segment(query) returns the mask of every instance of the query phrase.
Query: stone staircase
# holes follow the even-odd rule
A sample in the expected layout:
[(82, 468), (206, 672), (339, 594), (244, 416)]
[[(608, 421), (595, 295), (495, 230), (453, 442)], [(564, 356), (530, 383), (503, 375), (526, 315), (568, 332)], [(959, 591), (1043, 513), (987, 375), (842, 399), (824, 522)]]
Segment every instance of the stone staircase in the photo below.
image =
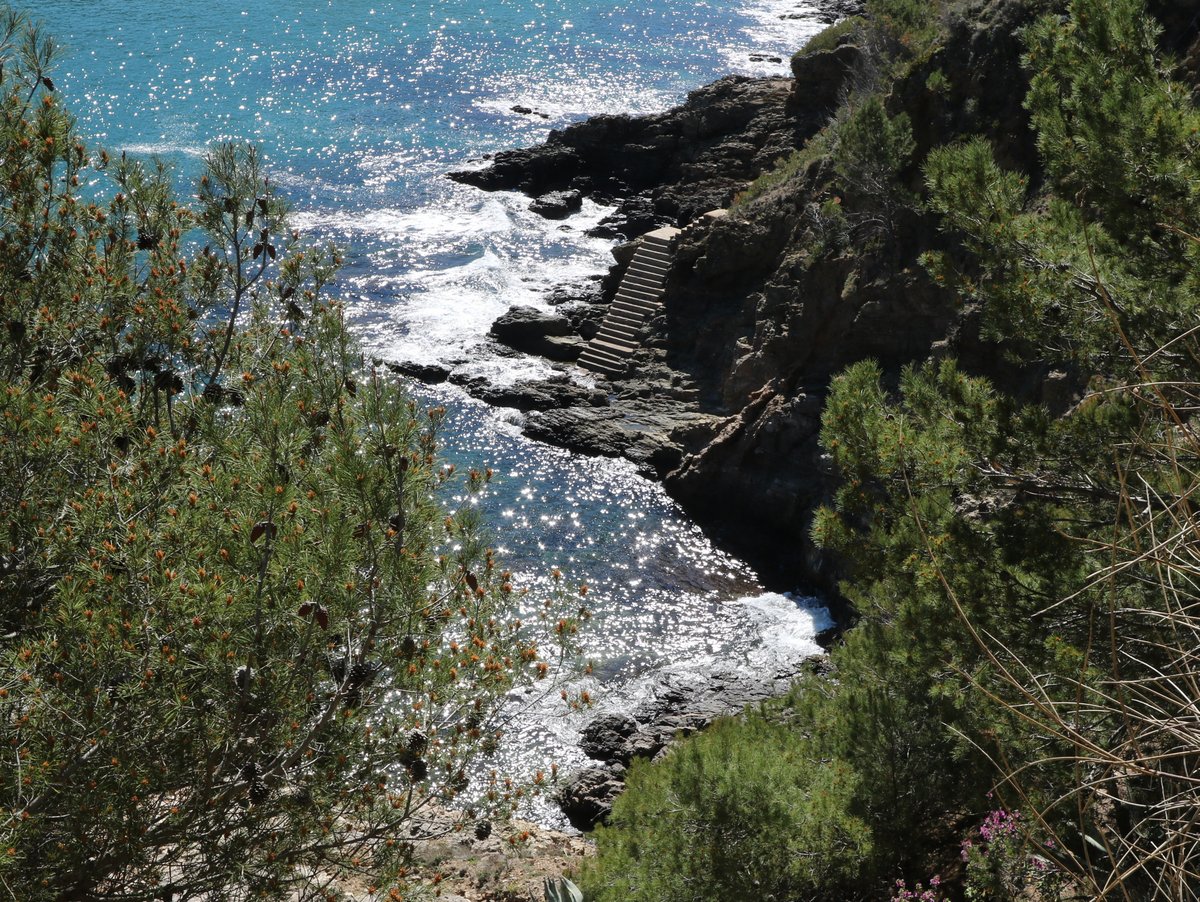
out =
[(665, 227), (645, 234), (623, 277), (622, 281), (598, 332), (591, 340), (577, 362), (581, 367), (605, 376), (620, 375), (626, 371), (629, 356), (640, 346), (640, 334), (646, 322), (659, 309), (666, 276), (673, 260), (675, 239), (682, 233), (678, 228)]
[(640, 244), (625, 273), (621, 283), (598, 332), (592, 339), (578, 360), (578, 365), (597, 374), (610, 377), (625, 375), (631, 355), (640, 347), (643, 328), (660, 307), (666, 276), (674, 258), (675, 246), (680, 236), (699, 228), (707, 228), (713, 220), (725, 215), (725, 210), (705, 213), (682, 230), (671, 227), (661, 228), (643, 235)]

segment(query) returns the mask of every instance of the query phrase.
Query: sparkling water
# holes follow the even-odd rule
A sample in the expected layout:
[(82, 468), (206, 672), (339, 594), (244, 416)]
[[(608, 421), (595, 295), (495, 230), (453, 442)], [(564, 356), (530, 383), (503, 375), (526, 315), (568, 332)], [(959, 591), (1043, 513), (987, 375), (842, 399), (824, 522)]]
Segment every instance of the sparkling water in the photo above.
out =
[[(807, 0), (456, 0), (296, 3), (252, 0), (138, 4), (108, 0), (41, 0), (30, 9), (66, 48), (54, 75), (89, 142), (112, 151), (158, 156), (174, 164), (184, 192), (208, 145), (220, 139), (248, 139), (260, 145), (272, 178), (290, 198), (298, 227), (317, 239), (333, 239), (348, 251), (339, 291), (350, 303), (354, 328), (371, 355), (453, 367), (500, 383), (548, 373), (545, 361), (489, 354), (484, 339), (492, 320), (515, 303), (543, 307), (546, 288), (606, 269), (612, 243), (583, 235), (608, 211), (591, 203), (562, 223), (528, 212), (528, 198), (506, 193), (486, 194), (443, 178), (491, 151), (538, 142), (552, 129), (596, 112), (655, 112), (683, 99), (686, 91), (727, 72), (783, 74), (788, 55), (821, 26)], [(490, 466), (498, 472), (487, 507), (504, 563), (533, 594), (547, 590), (552, 566), (589, 585), (594, 619), (581, 637), (596, 671), (575, 676), (608, 706), (630, 705), (662, 669), (699, 669), (716, 664), (761, 670), (816, 650), (810, 637), (828, 622), (824, 611), (805, 600), (765, 593), (747, 566), (716, 549), (661, 491), (621, 461), (582, 458), (523, 439), (517, 415), (472, 402), (452, 387), (413, 388), (424, 399), (449, 405), (446, 455), (461, 466)], [(513, 728), (521, 739), (506, 751), (514, 768), (580, 761), (575, 744), (581, 719), (549, 701), (535, 704)], [(752, 53), (784, 62), (750, 62)]]

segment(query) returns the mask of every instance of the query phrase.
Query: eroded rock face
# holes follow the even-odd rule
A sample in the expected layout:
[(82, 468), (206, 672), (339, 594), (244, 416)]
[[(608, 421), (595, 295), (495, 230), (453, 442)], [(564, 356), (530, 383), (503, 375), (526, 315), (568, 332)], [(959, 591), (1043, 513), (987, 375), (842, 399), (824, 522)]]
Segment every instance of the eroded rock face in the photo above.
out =
[(795, 80), (793, 87), (793, 102), (799, 106), (832, 111), (840, 102), (842, 90), (848, 76), (864, 62), (863, 51), (855, 45), (847, 43), (832, 50), (806, 54), (798, 54), (792, 58), (791, 66)]

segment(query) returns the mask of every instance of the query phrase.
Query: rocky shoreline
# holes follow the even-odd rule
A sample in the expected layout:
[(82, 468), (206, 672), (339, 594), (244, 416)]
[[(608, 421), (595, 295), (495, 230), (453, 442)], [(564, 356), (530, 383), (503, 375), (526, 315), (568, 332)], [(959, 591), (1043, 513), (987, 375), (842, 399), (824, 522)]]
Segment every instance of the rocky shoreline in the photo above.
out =
[[(447, 368), (392, 364), (394, 369), (427, 382), (455, 381), (477, 399), (524, 412), (523, 430), (529, 437), (585, 454), (628, 458), (646, 475), (665, 482), (705, 529), (750, 561), (773, 589), (830, 588), (810, 566), (786, 552), (792, 536), (757, 527), (751, 534), (725, 516), (715, 516), (687, 500), (691, 480), (675, 480), (737, 424), (746, 397), (724, 385), (727, 351), (710, 360), (684, 360), (674, 350), (698, 332), (722, 328), (709, 310), (694, 317), (673, 308), (673, 297), (697, 263), (714, 264), (732, 222), (696, 231), (679, 250), (664, 309), (624, 379), (582, 378), (571, 365), (598, 329), (642, 234), (663, 225), (685, 226), (710, 209), (727, 208), (753, 180), (817, 132), (837, 107), (859, 51), (851, 46), (794, 59), (792, 78), (727, 77), (693, 91), (682, 105), (653, 116), (598, 116), (551, 133), (544, 145), (494, 154), (486, 167), (451, 173), (449, 178), (487, 190), (515, 190), (529, 194), (533, 210), (557, 218), (564, 204), (582, 196), (617, 208), (594, 229), (592, 234), (628, 239), (614, 248), (614, 265), (604, 276), (555, 289), (548, 298), (553, 313), (517, 306), (494, 323), (490, 337), (501, 347), (540, 356), (560, 365), (556, 378), (503, 387), (459, 379)], [(776, 236), (747, 257), (744, 247), (731, 248), (743, 271), (726, 274), (715, 283), (740, 290), (761, 277), (745, 273), (747, 266), (768, 265), (783, 236)], [(859, 10), (858, 3), (840, 2), (827, 5), (829, 21)], [(813, 399), (809, 415), (819, 412), (819, 399)]]
[[(822, 129), (855, 84), (871, 78), (871, 48), (857, 46), (851, 31), (792, 60), (793, 79), (728, 77), (696, 90), (677, 108), (650, 117), (599, 116), (555, 132), (540, 146), (496, 154), (486, 167), (450, 176), (485, 190), (523, 190), (543, 215), (556, 215), (578, 195), (616, 207), (596, 233), (628, 240), (614, 249), (614, 265), (604, 277), (555, 290), (552, 313), (517, 308), (496, 322), (491, 337), (509, 347), (558, 361), (560, 376), (509, 388), (467, 383), (465, 389), (488, 402), (523, 410), (526, 435), (587, 454), (626, 457), (663, 486), (712, 537), (751, 563), (770, 589), (805, 587), (828, 597), (835, 620), (845, 626), (851, 615), (837, 595), (838, 563), (816, 547), (809, 535), (814, 512), (830, 498), (835, 475), (818, 439), (830, 379), (850, 363), (872, 357), (893, 382), (907, 363), (953, 354), (962, 366), (1054, 411), (1069, 403), (1077, 387), (1065, 373), (1008, 370), (1004, 353), (981, 335), (976, 311), (931, 277), (920, 263), (922, 253), (949, 249), (937, 221), (914, 205), (899, 205), (894, 220), (881, 224), (871, 193), (836, 187), (831, 156), (817, 151), (799, 159), (790, 175), (746, 198), (746, 187)], [(1020, 167), (1036, 158), (1022, 103), (1019, 30), (1029, 10), (1012, 0), (981, 0), (951, 29), (948, 41), (896, 82), (885, 104), (889, 115), (910, 117), (918, 161), (946, 134), (983, 134)], [(660, 709), (603, 717), (588, 727), (584, 740), (599, 764), (572, 777), (561, 791), (563, 807), (581, 827), (605, 816), (632, 756), (657, 756), (676, 731), (690, 731), (787, 686), (772, 676), (740, 688), (762, 695), (727, 694), (734, 704), (715, 704), (705, 690)], [(715, 207), (731, 212), (681, 236), (661, 303), (624, 377), (580, 379), (569, 364), (597, 329), (644, 232), (666, 224), (683, 227)], [(899, 190), (915, 191), (922, 177), (917, 167), (901, 173)], [(984, 90), (983, 79), (1012, 80), (1012, 91)], [(713, 674), (707, 684), (719, 698), (726, 678)]]
[[(477, 399), (524, 412), (524, 432), (532, 438), (587, 454), (627, 458), (662, 483), (696, 521), (754, 564), (769, 586), (823, 589), (843, 626), (849, 612), (836, 606), (837, 565), (815, 549), (808, 535), (814, 510), (829, 498), (835, 476), (817, 438), (831, 377), (852, 362), (873, 357), (893, 385), (905, 364), (953, 355), (965, 371), (987, 376), (1013, 395), (1060, 413), (1077, 400), (1081, 387), (1072, 374), (1036, 368), (1010, 369), (1002, 349), (982, 336), (976, 311), (931, 279), (919, 263), (922, 253), (955, 249), (914, 202), (881, 227), (852, 188), (830, 193), (829, 160), (814, 154), (787, 182), (739, 204), (746, 187), (824, 126), (856, 79), (869, 78), (869, 52), (851, 38), (793, 60), (794, 79), (727, 77), (693, 92), (681, 106), (651, 117), (599, 116), (554, 133), (540, 146), (496, 154), (488, 167), (450, 175), (484, 190), (520, 190), (531, 197), (531, 209), (551, 219), (569, 217), (585, 197), (616, 208), (592, 233), (622, 239), (607, 275), (554, 289), (549, 312), (518, 306), (495, 321), (491, 338), (516, 352), (539, 355), (559, 365), (557, 377), (510, 386), (460, 382)], [(949, 30), (949, 40), (897, 81), (886, 103), (889, 116), (907, 115), (912, 123), (918, 161), (946, 135), (980, 134), (990, 138), (1004, 161), (1035, 172), (1036, 153), (1025, 118), (1019, 33), (1030, 12), (1014, 0), (977, 0)], [(830, 675), (829, 658), (820, 655), (753, 674), (744, 670), (666, 671), (638, 703), (601, 712), (582, 731), (581, 748), (595, 763), (562, 777), (555, 798), (573, 826), (585, 832), (608, 817), (635, 760), (658, 760), (679, 738), (783, 693), (800, 675)], [(624, 377), (581, 377), (570, 366), (596, 331), (643, 234), (662, 225), (687, 226), (707, 211), (732, 207), (732, 213), (684, 235), (667, 278), (663, 305)], [(860, 12), (858, 3), (831, 4), (832, 18)], [(915, 189), (921, 173), (900, 172), (901, 189)], [(419, 378), (455, 379), (449, 371), (428, 374), (397, 367)], [(1010, 90), (983, 89), (983, 81), (1012, 85)]]
[[(681, 106), (653, 116), (599, 116), (551, 133), (544, 145), (494, 154), (488, 166), (450, 174), (452, 179), (487, 190), (517, 190), (531, 196), (531, 210), (554, 220), (572, 215), (584, 197), (616, 208), (591, 233), (626, 240), (613, 249), (614, 263), (608, 274), (554, 290), (547, 299), (553, 311), (513, 307), (493, 324), (490, 337), (498, 346), (553, 361), (560, 372), (554, 377), (505, 387), (459, 377), (449, 368), (391, 364), (392, 368), (426, 382), (452, 381), (481, 401), (521, 411), (526, 436), (585, 454), (627, 458), (646, 475), (687, 491), (692, 480), (675, 482), (743, 425), (748, 391), (726, 385), (727, 353), (711, 361), (683, 360), (674, 349), (720, 327), (711, 310), (693, 316), (674, 307), (696, 266), (714, 266), (727, 248), (743, 266), (713, 284), (742, 291), (747, 287), (745, 265), (770, 265), (772, 244), (753, 236), (758, 256), (729, 246), (728, 223), (690, 231), (668, 279), (667, 302), (625, 378), (584, 377), (572, 364), (597, 330), (643, 233), (663, 225), (685, 226), (711, 209), (726, 209), (753, 180), (816, 133), (835, 111), (858, 56), (855, 47), (839, 47), (793, 61), (793, 79), (729, 76), (692, 92)], [(628, 712), (600, 714), (583, 730), (582, 748), (597, 764), (564, 776), (555, 798), (573, 826), (586, 831), (608, 816), (632, 760), (663, 755), (675, 739), (782, 693), (802, 672), (825, 672), (829, 659), (818, 656), (758, 674), (733, 669), (660, 675), (645, 700)], [(750, 561), (770, 588), (820, 587), (807, 563), (796, 559), (789, 537), (758, 528), (747, 533), (741, 520), (686, 504), (701, 525)], [(790, 409), (816, 429), (823, 394), (794, 400)], [(830, 4), (829, 21), (859, 10), (858, 3)], [(773, 479), (765, 469), (754, 478)]]
[[(746, 187), (827, 125), (848, 92), (871, 75), (872, 50), (857, 46), (851, 32), (792, 59), (793, 78), (726, 77), (695, 91), (677, 108), (651, 116), (598, 116), (552, 133), (542, 145), (494, 154), (487, 166), (449, 175), (485, 190), (523, 190), (533, 202), (570, 191), (617, 208), (597, 226), (598, 233), (631, 239), (613, 249), (614, 265), (603, 277), (555, 289), (549, 314), (529, 308), (511, 310), (492, 328), (495, 342), (557, 361), (559, 377), (509, 388), (465, 384), (475, 397), (524, 411), (524, 432), (533, 438), (587, 454), (625, 457), (657, 480), (712, 537), (754, 565), (769, 588), (823, 592), (837, 605), (837, 564), (813, 545), (809, 531), (814, 513), (830, 496), (833, 473), (819, 442), (820, 418), (831, 377), (852, 362), (872, 357), (894, 379), (905, 364), (952, 352), (964, 367), (1057, 408), (1073, 391), (1060, 372), (1006, 372), (1003, 353), (980, 337), (976, 311), (960, 304), (956, 293), (934, 282), (919, 261), (922, 253), (947, 247), (935, 217), (902, 205), (892, 223), (882, 226), (865, 196), (833, 191), (829, 157), (815, 153), (788, 178), (746, 200)], [(955, 26), (949, 41), (897, 83), (887, 101), (890, 115), (909, 115), (920, 160), (943, 133), (992, 135), (1017, 165), (1036, 158), (1018, 91), (986, 91), (980, 79), (1023, 79), (1017, 33), (1027, 12), (1009, 0), (980, 0), (977, 11)], [(569, 365), (596, 330), (637, 247), (637, 236), (662, 225), (685, 226), (717, 207), (730, 214), (683, 234), (667, 277), (662, 303), (624, 377), (583, 379)], [(934, 93), (926, 87), (933, 72), (943, 73), (946, 87)], [(915, 189), (922, 177), (915, 167), (901, 176)], [(855, 4), (838, 4), (836, 15), (857, 11)]]
[[(494, 324), (491, 336), (498, 346), (555, 360), (558, 376), (505, 388), (394, 365), (419, 378), (456, 381), (477, 398), (522, 411), (527, 436), (587, 454), (625, 457), (656, 479), (712, 537), (754, 565), (768, 588), (790, 590), (799, 586), (826, 595), (839, 625), (853, 614), (837, 601), (837, 564), (815, 546), (809, 535), (813, 514), (829, 499), (835, 475), (819, 442), (821, 415), (832, 376), (854, 361), (873, 357), (890, 379), (911, 362), (953, 352), (965, 367), (1002, 383), (1020, 379), (1020, 394), (1055, 405), (1072, 394), (1061, 373), (1006, 373), (1002, 354), (980, 336), (976, 314), (930, 277), (918, 261), (922, 253), (946, 248), (935, 218), (902, 204), (894, 221), (881, 226), (868, 193), (834, 192), (830, 157), (817, 152), (793, 162), (792, 174), (745, 196), (747, 188), (826, 125), (855, 84), (871, 77), (871, 49), (856, 46), (852, 29), (840, 38), (792, 59), (793, 79), (726, 77), (692, 92), (681, 106), (653, 116), (599, 116), (551, 133), (543, 145), (495, 154), (485, 166), (449, 176), (485, 190), (522, 190), (542, 216), (568, 216), (577, 199), (585, 197), (616, 208), (594, 233), (627, 240), (613, 249), (614, 265), (604, 277), (555, 289), (548, 313), (530, 308), (512, 309)], [(978, 14), (956, 26), (952, 39), (898, 82), (887, 100), (889, 115), (909, 115), (920, 160), (942, 133), (1001, 135), (1014, 159), (1037, 152), (1013, 135), (1027, 134), (1021, 91), (982, 91), (979, 78), (1021, 77), (1018, 3), (980, 0)], [(796, 672), (751, 678), (708, 673), (701, 687), (659, 707), (600, 718), (586, 729), (584, 742), (599, 764), (569, 778), (560, 793), (561, 805), (582, 828), (604, 817), (633, 757), (655, 757), (675, 737), (782, 691)], [(683, 234), (676, 247), (659, 312), (652, 318), (624, 376), (583, 378), (570, 365), (597, 329), (644, 232), (663, 225), (686, 226), (714, 208), (731, 212)], [(940, 95), (926, 88), (935, 70), (946, 76)], [(915, 188), (921, 172), (900, 173)], [(661, 694), (672, 698), (669, 677)]]

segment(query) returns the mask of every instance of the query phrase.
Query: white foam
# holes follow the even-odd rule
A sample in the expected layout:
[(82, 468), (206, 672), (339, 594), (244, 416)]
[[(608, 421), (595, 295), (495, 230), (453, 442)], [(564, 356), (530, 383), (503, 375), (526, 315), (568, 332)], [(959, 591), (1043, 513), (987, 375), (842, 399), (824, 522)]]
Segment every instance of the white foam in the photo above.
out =
[(139, 156), (160, 156), (180, 155), (194, 158), (203, 158), (208, 151), (208, 148), (200, 145), (187, 145), (163, 141), (164, 142), (138, 142), (121, 145), (117, 150)]
[[(599, 76), (583, 80), (549, 78), (532, 83), (524, 76), (511, 78), (493, 86), (494, 94), (476, 99), (473, 104), (476, 109), (497, 115), (526, 120), (532, 125), (548, 128), (589, 116), (629, 114), (634, 115), (662, 111), (675, 100), (667, 91), (640, 86), (612, 74), (607, 77)], [(513, 112), (513, 106), (527, 107), (548, 117), (544, 120), (539, 116)]]
[(821, 653), (822, 649), (815, 641), (815, 636), (822, 631), (831, 628), (834, 624), (828, 610), (815, 599), (786, 593), (765, 593), (760, 595), (739, 599), (736, 603), (745, 607), (756, 620), (761, 630), (763, 652), (769, 657), (795, 660), (807, 656)]
[(521, 305), (552, 311), (543, 296), (548, 289), (601, 272), (610, 262), (611, 241), (586, 237), (585, 233), (612, 209), (587, 200), (579, 212), (563, 221), (548, 220), (528, 210), (529, 197), (511, 192), (484, 193), (446, 182), (436, 200), (412, 210), (387, 208), (357, 212), (308, 212), (295, 219), (309, 234), (367, 248), (346, 278), (363, 300), (351, 305), (351, 313), (368, 352), (389, 359), (452, 366), (460, 375), (484, 377), (498, 385), (548, 376), (553, 368), (541, 358), (499, 356), (488, 349), (488, 333), (493, 322), (511, 307)]
[(421, 242), (439, 242), (450, 239), (460, 242), (473, 236), (497, 234), (512, 231), (513, 224), (503, 204), (489, 198), (474, 209), (452, 208), (448, 210), (441, 206), (428, 206), (412, 210), (397, 208), (381, 208), (362, 211), (310, 212), (295, 214), (293, 218), (299, 228), (314, 231), (330, 230), (349, 236), (369, 235), (386, 241), (402, 241), (415, 239)]
[[(746, 42), (724, 48), (723, 56), (731, 68), (744, 74), (776, 76), (790, 74), (790, 56), (805, 45), (810, 38), (827, 27), (817, 6), (807, 3), (799, 4), (794, 0), (758, 0), (743, 10), (744, 15), (751, 20), (751, 24), (740, 31)], [(750, 56), (778, 57), (781, 62), (772, 62), (768, 59), (753, 61)]]

